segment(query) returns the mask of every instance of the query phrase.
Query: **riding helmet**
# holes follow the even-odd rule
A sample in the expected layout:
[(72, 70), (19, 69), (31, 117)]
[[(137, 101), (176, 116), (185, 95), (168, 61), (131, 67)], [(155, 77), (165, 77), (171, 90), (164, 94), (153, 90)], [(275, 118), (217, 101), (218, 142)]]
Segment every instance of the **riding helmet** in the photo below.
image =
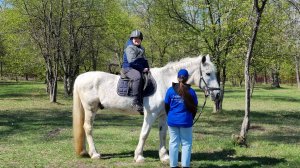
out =
[(140, 39), (143, 40), (143, 36), (142, 32), (138, 30), (133, 30), (135, 31), (132, 31), (130, 35), (130, 39), (135, 38), (135, 37)]

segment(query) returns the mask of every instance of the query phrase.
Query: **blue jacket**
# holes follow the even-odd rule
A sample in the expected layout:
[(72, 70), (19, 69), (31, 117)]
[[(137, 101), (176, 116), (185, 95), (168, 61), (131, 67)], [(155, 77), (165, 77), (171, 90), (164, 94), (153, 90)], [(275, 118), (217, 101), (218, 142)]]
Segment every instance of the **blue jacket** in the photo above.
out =
[(132, 41), (132, 40), (129, 39), (127, 42), (124, 52), (123, 57), (123, 61), (122, 68), (126, 69), (127, 68), (132, 68), (137, 70), (141, 72), (145, 69), (143, 68), (149, 68), (148, 62), (146, 58), (145, 57), (145, 50), (141, 45), (139, 46), (135, 46)]
[[(193, 117), (192, 113), (188, 111), (184, 103), (184, 101), (181, 97), (181, 96), (177, 94), (173, 87), (170, 87), (167, 91), (164, 103), (170, 106), (170, 109), (168, 113), (167, 122), (169, 126), (176, 127), (192, 127), (193, 123)], [(191, 88), (189, 88), (189, 92), (191, 95), (194, 101), (195, 105), (198, 105), (198, 100), (195, 91)]]

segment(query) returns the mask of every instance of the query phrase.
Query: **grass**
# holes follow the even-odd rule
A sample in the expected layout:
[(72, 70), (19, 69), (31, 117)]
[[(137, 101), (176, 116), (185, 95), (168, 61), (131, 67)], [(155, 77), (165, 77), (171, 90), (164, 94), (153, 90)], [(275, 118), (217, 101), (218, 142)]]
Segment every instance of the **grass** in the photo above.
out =
[[(49, 103), (49, 98), (45, 92), (45, 84), (37, 82), (0, 82), (0, 167), (78, 167), (82, 168), (89, 167), (145, 167), (154, 168), (169, 167), (168, 164), (160, 163), (157, 150), (159, 145), (158, 131), (157, 124), (154, 125), (144, 148), (145, 163), (139, 165), (133, 161), (133, 156), (142, 123), (142, 117), (133, 113), (127, 114), (116, 111), (99, 110), (95, 120), (94, 131), (94, 138), (97, 149), (102, 153), (102, 159), (94, 160), (87, 158), (80, 158), (75, 155), (72, 144), (72, 99), (63, 97), (62, 88), (59, 88), (58, 103)], [(273, 89), (267, 86), (256, 86), (251, 102), (251, 128), (248, 134), (249, 148), (235, 147), (231, 141), (231, 135), (239, 133), (244, 114), (244, 88), (227, 87), (223, 105), (223, 113), (219, 114), (212, 113), (212, 102), (208, 101), (203, 113), (194, 128), (194, 135), (192, 161), (192, 167), (210, 168), (229, 167), (249, 168), (260, 167), (300, 167), (300, 91), (290, 86), (285, 85), (279, 89)], [(199, 103), (203, 103), (203, 95), (199, 90)]]

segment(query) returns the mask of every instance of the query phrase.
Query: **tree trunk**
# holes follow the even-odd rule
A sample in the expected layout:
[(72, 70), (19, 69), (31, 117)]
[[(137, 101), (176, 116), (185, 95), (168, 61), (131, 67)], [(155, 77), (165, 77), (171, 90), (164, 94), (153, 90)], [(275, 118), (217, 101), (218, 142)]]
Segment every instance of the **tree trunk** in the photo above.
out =
[(256, 71), (255, 71), (252, 78), (251, 83), (251, 91), (250, 96), (251, 98), (253, 94), (256, 81), (256, 77), (257, 77)]
[(92, 67), (93, 71), (97, 71), (97, 53), (96, 55), (93, 51), (92, 56)]
[[(211, 50), (212, 54), (213, 52), (213, 56), (215, 59), (215, 64), (217, 65), (216, 72), (216, 77), (219, 85), (221, 88), (221, 82), (222, 84), (221, 78), (222, 80), (221, 76), (222, 68), (220, 61), (221, 62), (220, 58), (221, 54), (219, 51), (213, 51)], [(211, 112), (216, 113), (220, 113), (222, 110), (221, 105), (222, 107), (222, 100), (223, 102), (222, 98), (223, 98), (222, 94), (222, 90), (220, 90), (220, 95), (219, 99), (217, 99), (214, 103), (213, 111)], [(216, 47), (217, 49), (216, 45), (217, 46), (216, 42), (214, 42), (215, 49)]]
[[(220, 68), (217, 68), (217, 70), (216, 74), (217, 80), (219, 83), (220, 88), (221, 90), (220, 91), (220, 95), (219, 99), (217, 99), (214, 103), (213, 113), (220, 113), (222, 110), (223, 93), (221, 93), (225, 90), (221, 89), (221, 84), (222, 82), (221, 81)], [(217, 61), (217, 65), (220, 65), (220, 60), (219, 62), (220, 56), (218, 56), (220, 55), (216, 56), (217, 60), (216, 63)]]
[(65, 97), (71, 96), (72, 95), (73, 87), (75, 81), (75, 77), (73, 76), (71, 76), (66, 73), (64, 75), (64, 85)]
[(222, 76), (221, 81), (219, 85), (220, 85), (220, 96), (216, 103), (215, 104), (214, 108), (214, 112), (222, 112), (223, 107), (222, 109), (224, 94), (225, 87), (226, 77), (226, 64), (223, 65)]
[(267, 73), (266, 69), (264, 69), (264, 83), (267, 84), (268, 82)]
[(299, 57), (300, 59), (299, 55), (296, 55), (295, 58), (295, 63), (296, 73), (296, 77), (298, 89), (300, 89), (300, 80), (299, 67), (300, 61)]
[(241, 78), (239, 78), (239, 86), (242, 87), (243, 79)]
[(279, 70), (277, 67), (273, 69), (272, 72), (272, 87), (280, 88), (280, 83), (279, 74)]
[(248, 49), (245, 60), (245, 68), (244, 72), (245, 76), (245, 113), (240, 133), (237, 139), (236, 140), (239, 145), (247, 146), (246, 139), (247, 134), (250, 126), (250, 104), (251, 100), (250, 93), (250, 72), (250, 63), (253, 51), (254, 46), (256, 39), (260, 23), (263, 10), (267, 1), (268, 0), (264, 0), (262, 1), (262, 5), (263, 6), (259, 7), (259, 2), (258, 0), (254, 0), (254, 8), (256, 12), (254, 25), (253, 26), (252, 30), (252, 34), (249, 42)]
[(0, 75), (2, 78), (3, 74), (3, 62), (0, 61)]
[(55, 67), (53, 71), (53, 69), (48, 69), (47, 78), (47, 83), (49, 94), (50, 102), (53, 103), (57, 102), (57, 75), (54, 74), (58, 71), (56, 69), (55, 71)]
[(57, 102), (57, 79), (55, 78), (53, 79), (52, 80), (50, 84), (49, 82), (49, 87), (50, 95), (49, 93), (50, 98), (50, 102), (53, 103)]

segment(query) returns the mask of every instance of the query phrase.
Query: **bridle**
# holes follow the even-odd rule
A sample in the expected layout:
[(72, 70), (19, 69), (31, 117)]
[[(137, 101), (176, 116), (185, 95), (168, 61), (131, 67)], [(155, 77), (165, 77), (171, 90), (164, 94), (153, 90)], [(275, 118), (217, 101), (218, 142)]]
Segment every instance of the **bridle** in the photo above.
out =
[[(212, 91), (216, 90), (220, 90), (220, 88), (210, 87), (208, 85), (205, 81), (203, 77), (201, 62), (200, 65), (200, 80), (199, 85), (198, 87), (202, 90), (204, 91), (205, 95), (205, 97), (209, 97), (207, 96), (210, 95)], [(205, 88), (201, 88), (201, 82), (203, 82), (205, 86), (203, 87)]]
[[(197, 122), (201, 115), (206, 104), (207, 97), (211, 94), (212, 91), (216, 90), (220, 90), (220, 88), (210, 87), (208, 86), (203, 77), (201, 62), (200, 64), (200, 79), (199, 86), (198, 86), (204, 93), (204, 101), (203, 105), (202, 105), (199, 113), (196, 119), (194, 119), (193, 125)], [(201, 88), (201, 82), (203, 82), (205, 86), (203, 87), (205, 88)]]

